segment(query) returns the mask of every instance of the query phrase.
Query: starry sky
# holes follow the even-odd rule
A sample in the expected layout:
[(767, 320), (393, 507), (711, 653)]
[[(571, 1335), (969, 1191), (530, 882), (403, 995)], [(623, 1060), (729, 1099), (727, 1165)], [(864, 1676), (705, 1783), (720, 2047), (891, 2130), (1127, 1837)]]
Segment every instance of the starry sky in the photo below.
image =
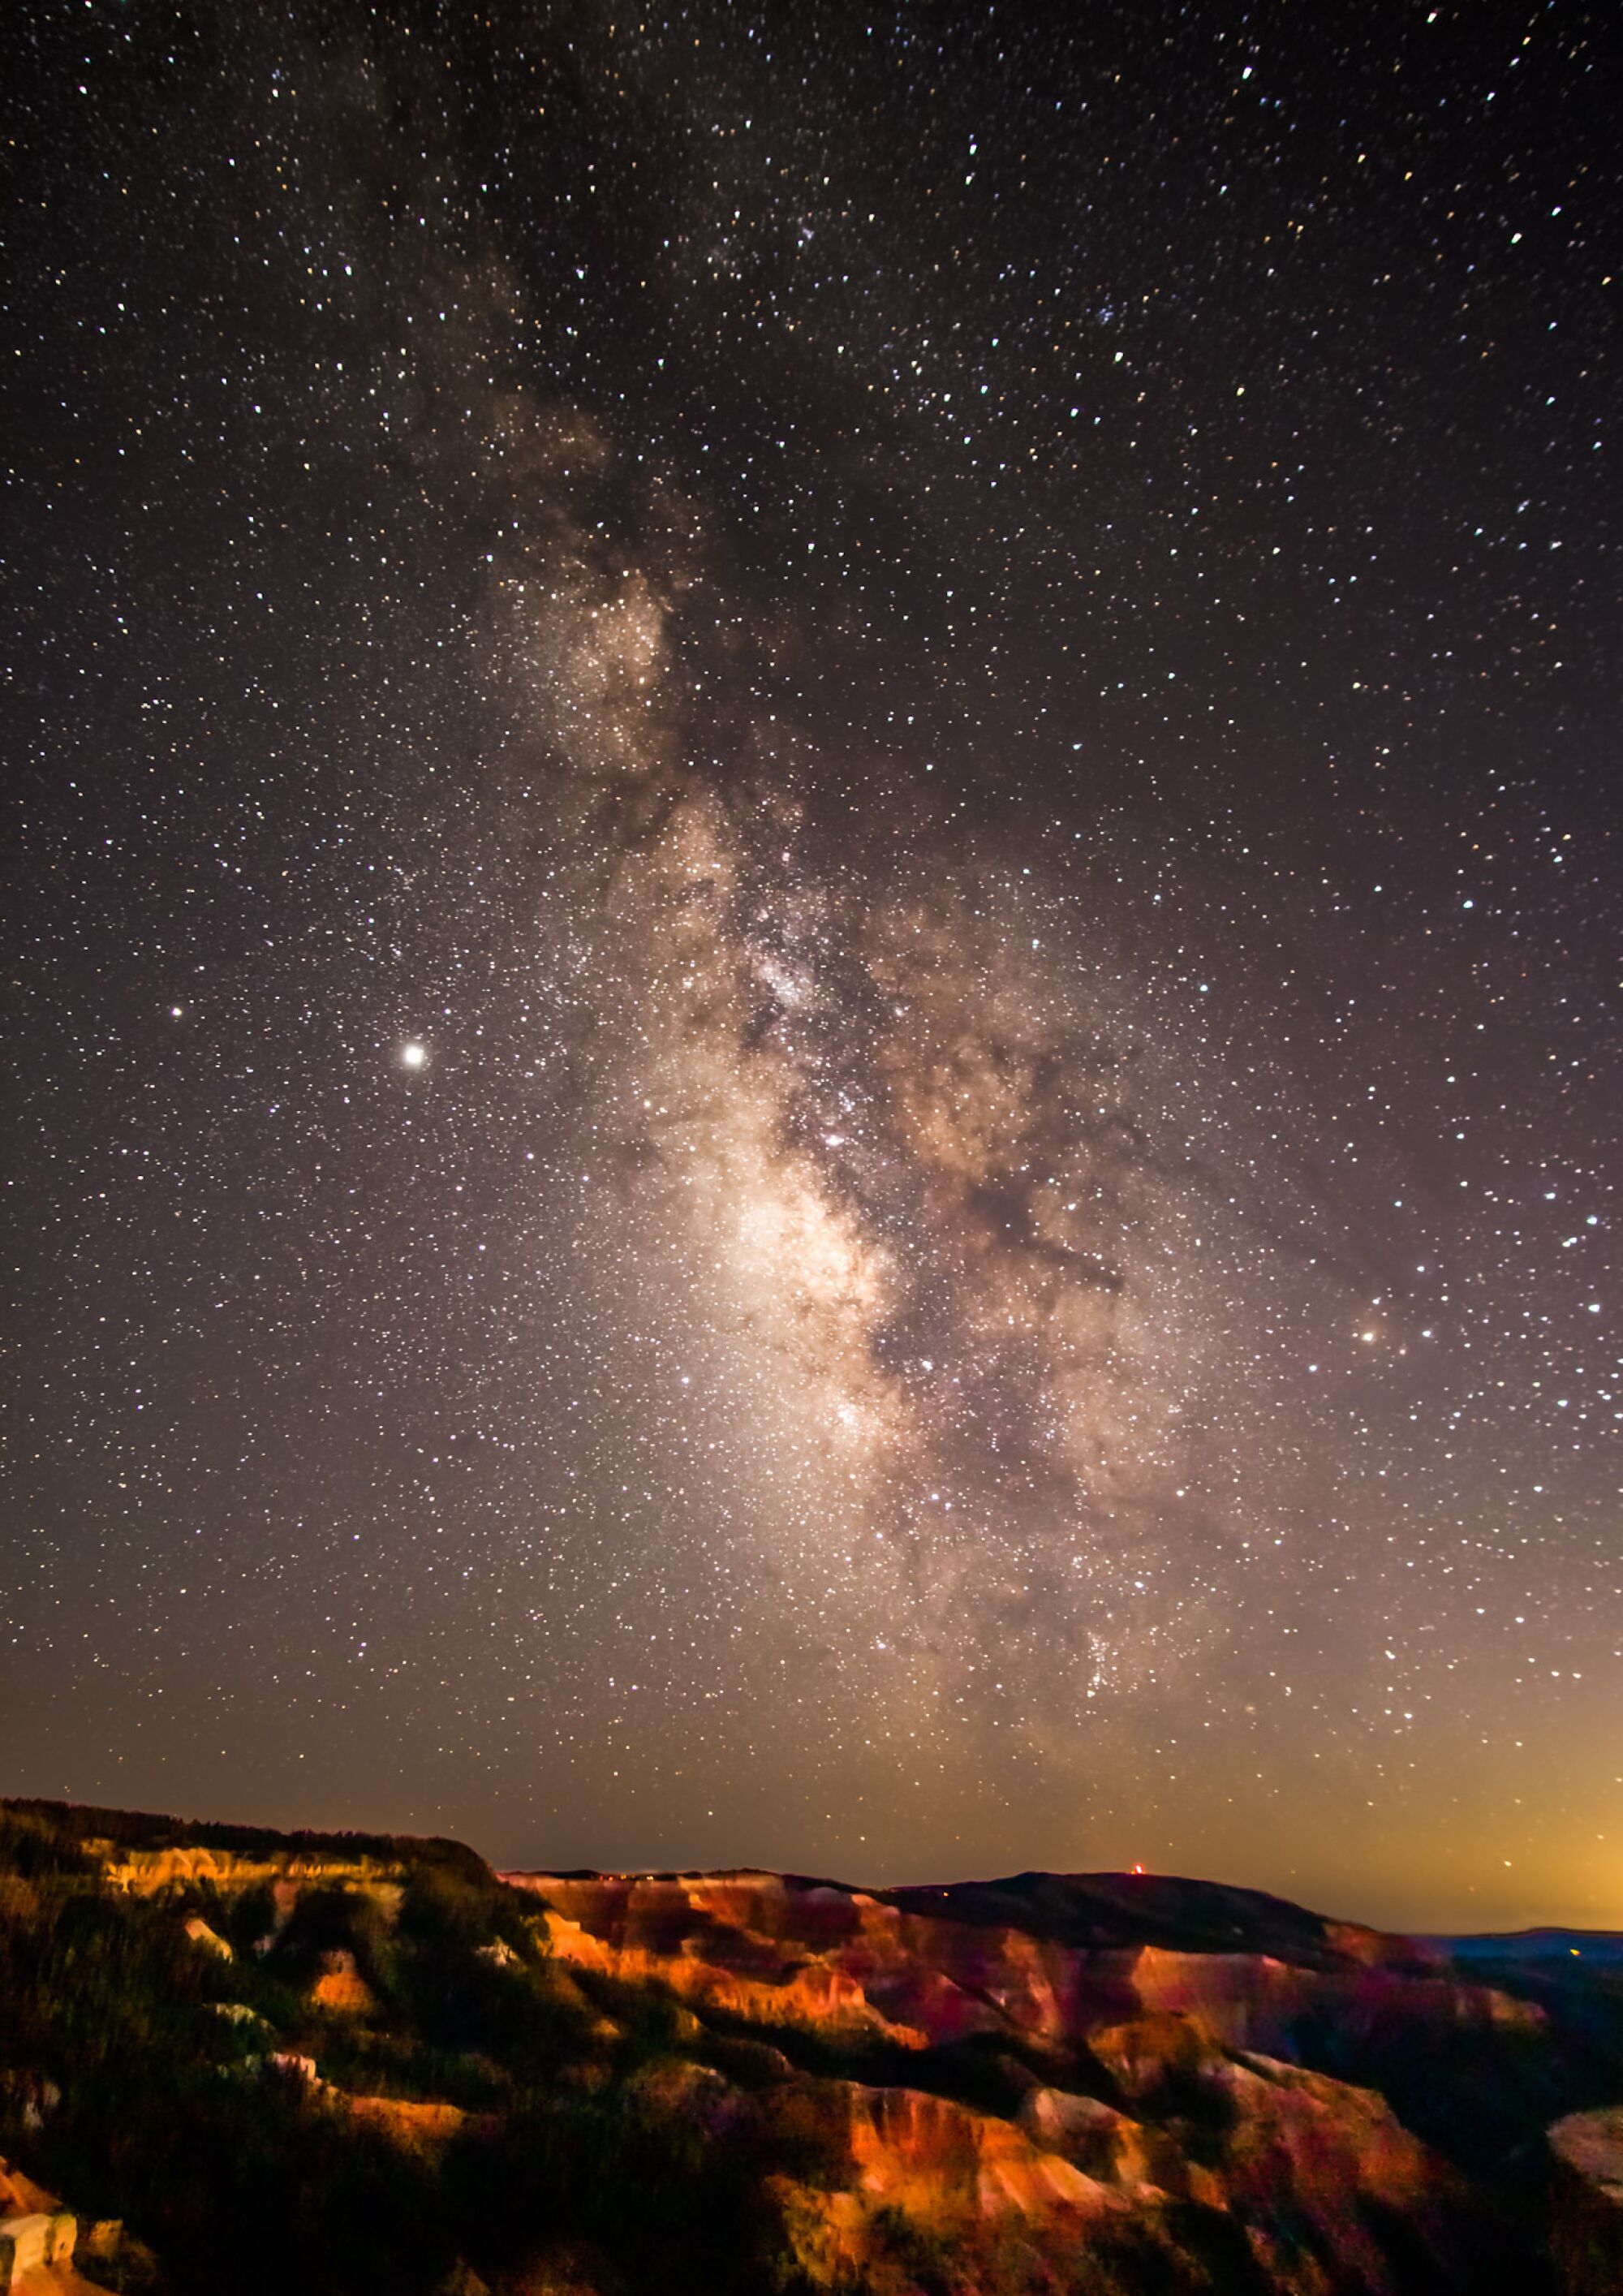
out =
[(225, 5), (37, 0), (10, 27), (12, 245), (5, 384), (9, 841), (6, 1481), (0, 1529), (0, 1785), (249, 1820), (443, 1830), (526, 1865), (775, 1865), (876, 1882), (1146, 1862), (1402, 1926), (1623, 1923), (1623, 1530), (1617, 1503), (1619, 499), (1611, 427), (1623, 40), (1602, 5), (770, 4)]

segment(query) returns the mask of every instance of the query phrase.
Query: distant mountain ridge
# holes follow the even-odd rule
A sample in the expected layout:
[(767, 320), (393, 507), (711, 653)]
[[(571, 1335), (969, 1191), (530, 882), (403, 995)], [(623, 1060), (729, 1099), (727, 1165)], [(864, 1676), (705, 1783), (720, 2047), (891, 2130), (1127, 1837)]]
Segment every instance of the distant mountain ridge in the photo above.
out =
[(1541, 1962), (1576, 1957), (1623, 1965), (1623, 1931), (1537, 1927), (1513, 1931), (1429, 1936), (1418, 1942), (1457, 1962)]
[(1188, 1952), (1258, 1952), (1306, 1966), (1428, 1964), (1431, 1957), (1418, 1941), (1354, 1923), (1332, 1921), (1275, 1896), (1235, 1886), (1137, 1871), (1082, 1874), (1028, 1872), (996, 1881), (877, 1890), (873, 1896), (905, 1911), (939, 1914), (980, 1926), (1006, 1926), (1067, 1945), (1094, 1949), (1150, 1944)]

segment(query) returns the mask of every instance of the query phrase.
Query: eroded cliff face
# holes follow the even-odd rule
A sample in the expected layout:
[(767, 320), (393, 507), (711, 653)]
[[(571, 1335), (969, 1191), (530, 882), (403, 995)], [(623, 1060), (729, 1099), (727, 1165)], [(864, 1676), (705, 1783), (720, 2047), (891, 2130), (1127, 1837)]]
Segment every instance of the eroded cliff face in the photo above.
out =
[(315, 1883), (365, 1889), (394, 1889), (397, 1896), (401, 1867), (398, 1862), (338, 1854), (293, 1850), (258, 1858), (199, 1845), (173, 1845), (152, 1850), (129, 1849), (94, 1840), (86, 1847), (104, 1858), (104, 1874), (109, 1886), (148, 1898), (191, 1884), (203, 1884), (234, 1894), (264, 1884), (294, 1891)]
[[(1541, 2013), (1512, 1997), (1443, 1974), (1404, 1939), (1327, 1923), (1312, 1963), (1291, 1962), (1268, 1952), (1186, 1952), (1149, 1943), (1073, 1946), (1019, 1928), (904, 1909), (891, 1898), (823, 1882), (762, 1874), (589, 1877), (510, 1873), (501, 1878), (539, 1900), (553, 1954), (563, 1961), (628, 1980), (660, 1982), (679, 1995), (762, 2022), (868, 2034), (916, 2048), (1003, 2033), (1062, 2048), (1143, 2013), (1164, 2011), (1190, 2018), (1225, 2047), (1298, 2054), (1291, 2037), (1319, 2023), (1353, 2040), (1399, 2020), (1406, 2031), (1537, 2030)], [(916, 1902), (924, 1891), (894, 1893)]]
[[(1401, 2027), (1416, 2048), (1447, 2032), (1538, 2032), (1539, 2013), (1489, 1988), (1460, 1984), (1401, 1939), (1324, 1923), (1305, 1939), (1305, 1964), (1266, 1953), (1200, 1952), (1114, 1939), (1135, 1923), (1089, 1917), (1104, 1941), (1080, 1947), (1005, 1923), (924, 1910), (934, 1893), (874, 1894), (766, 1874), (569, 1877), (516, 1874), (504, 1877), (537, 1901), (554, 1959), (622, 1983), (660, 1987), (697, 2010), (788, 2038), (798, 2031), (883, 2051), (890, 2085), (824, 2081), (784, 2062), (784, 2076), (844, 2165), (832, 2189), (784, 2185), (787, 2220), (802, 2268), (824, 2284), (907, 2285), (908, 2257), (952, 2253), (964, 2289), (996, 2290), (1063, 2275), (1065, 2259), (1086, 2251), (1123, 2285), (1245, 2285), (1310, 2296), (1398, 2292), (1422, 2257), (1438, 2288), (1472, 2286), (1472, 2206), (1463, 2177), (1400, 2122), (1381, 2094), (1295, 2062), (1305, 2037), (1331, 2033), (1348, 2053)], [(998, 2096), (996, 2112), (934, 2092), (944, 2059)]]
[(1185, 2128), (1137, 2120), (1089, 2098), (1038, 2091), (1018, 2125), (918, 2091), (848, 2087), (832, 2112), (853, 2160), (850, 2183), (833, 2193), (800, 2192), (788, 2215), (802, 2264), (826, 2286), (848, 2277), (881, 2286), (931, 2249), (965, 2260), (964, 2285), (980, 2289), (1063, 2284), (1079, 2256), (1092, 2259), (1106, 2285), (1154, 2286), (1157, 2273), (1172, 2286), (1244, 2285), (1301, 2293), (1351, 2289), (1385, 2296), (1406, 2284), (1398, 2267), (1369, 2226), (1377, 2211), (1392, 2211), (1436, 2267), (1438, 2286), (1450, 2285), (1456, 2257), (1449, 2220), (1463, 2196), (1443, 2165), (1398, 2127), (1379, 2098), (1262, 2060), (1213, 2068), (1213, 2090), (1234, 2112), (1222, 2144), (1191, 2148)]

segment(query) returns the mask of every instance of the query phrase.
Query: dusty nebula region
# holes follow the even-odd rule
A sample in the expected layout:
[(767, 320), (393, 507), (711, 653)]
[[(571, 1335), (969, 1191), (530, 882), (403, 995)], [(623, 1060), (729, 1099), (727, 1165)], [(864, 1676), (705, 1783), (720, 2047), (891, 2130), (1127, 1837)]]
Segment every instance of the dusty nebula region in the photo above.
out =
[[(1319, 1256), (1287, 1226), (1294, 1189), (1282, 1180), (1272, 1213), (1199, 1142), (1254, 1120), (1180, 998), (1160, 996), (1117, 949), (1111, 919), (1044, 853), (1028, 859), (935, 795), (922, 764), (903, 788), (857, 795), (838, 756), (815, 755), (733, 708), (722, 730), (681, 676), (684, 622), (747, 627), (745, 611), (718, 611), (698, 504), (618, 496), (623, 537), (584, 506), (618, 499), (615, 443), (573, 414), (507, 398), (477, 453), (507, 483), (491, 504), (487, 612), (496, 763), (487, 794), (517, 870), (518, 960), (549, 1060), (553, 1184), (537, 1191), (532, 1249), (545, 1253), (565, 1223), (582, 1258), (578, 1311), (609, 1333), (627, 1410), (700, 1430), (704, 1486), (742, 1593), (742, 1631), (768, 1648), (785, 1623), (824, 1658), (849, 1733), (959, 1749), (974, 1764), (1038, 1766), (1071, 1790), (1101, 1707), (1182, 1690), (1223, 1624), (1217, 1572), (1242, 1541), (1216, 1428), (1230, 1407), (1233, 1367), (1217, 1341), (1234, 1286)], [(639, 1399), (638, 1348), (654, 1379)]]

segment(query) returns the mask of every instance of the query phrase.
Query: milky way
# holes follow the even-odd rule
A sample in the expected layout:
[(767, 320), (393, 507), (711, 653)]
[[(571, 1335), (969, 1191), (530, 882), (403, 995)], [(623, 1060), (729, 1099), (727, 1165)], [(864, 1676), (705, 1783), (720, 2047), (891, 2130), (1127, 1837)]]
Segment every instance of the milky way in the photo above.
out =
[[(1528, 17), (1488, 60), (1463, 31), (1360, 18), (1329, 63), (1220, 13), (1168, 62), (1138, 11), (1091, 26), (704, 10), (633, 29), (601, 12), (516, 11), (476, 27), (328, 12), (122, 29), (99, 10), (41, 29), (21, 100), (33, 188), (13, 495), (40, 583), (22, 621), (32, 709), (19, 1015), (21, 1398), (0, 1605), (26, 1693), (12, 1787), (254, 1816), (439, 1827), (527, 1864), (754, 1860), (887, 1879), (1148, 1857), (1392, 1919), (1623, 1918), (1615, 1358), (1606, 1267), (1615, 1135), (1605, 729), (1613, 724), (1597, 238), (1616, 201), (1579, 10)], [(1559, 94), (1569, 145), (1534, 134)]]

